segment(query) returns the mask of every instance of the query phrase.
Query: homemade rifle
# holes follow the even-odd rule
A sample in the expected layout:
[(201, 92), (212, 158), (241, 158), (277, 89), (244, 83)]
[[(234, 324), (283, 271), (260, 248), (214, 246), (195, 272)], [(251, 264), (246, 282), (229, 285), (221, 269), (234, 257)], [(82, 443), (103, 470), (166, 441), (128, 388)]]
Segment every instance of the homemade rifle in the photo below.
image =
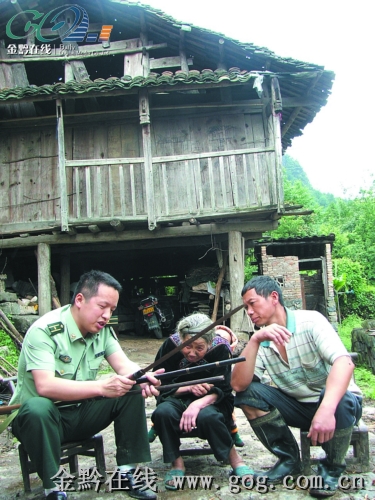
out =
[[(159, 386), (157, 388), (159, 392), (163, 392), (174, 389), (191, 385), (195, 385), (202, 384), (206, 383), (211, 384), (224, 380), (225, 376), (221, 375), (215, 377), (211, 377), (189, 381)], [(0, 415), (8, 414), (15, 410), (19, 409), (22, 406), (18, 404), (16, 405), (0, 406)], [(73, 405), (81, 403), (91, 399), (82, 399), (84, 400), (66, 401), (61, 401), (55, 402), (55, 405), (59, 407)], [(142, 389), (136, 389), (128, 392), (124, 396), (130, 396), (137, 395), (142, 393)], [(97, 398), (91, 398), (94, 399), (104, 399), (101, 397)]]
[[(159, 374), (152, 375), (157, 379), (162, 381), (165, 379), (174, 378), (184, 374), (192, 374), (197, 372), (209, 370), (220, 367), (237, 363), (245, 361), (246, 360), (245, 356), (236, 358), (209, 363), (192, 367), (187, 367), (183, 369), (168, 372)], [(146, 375), (137, 379), (136, 380), (137, 384), (148, 382)]]
[(179, 352), (184, 348), (189, 345), (196, 340), (209, 331), (217, 326), (222, 323), (244, 307), (243, 305), (240, 305), (199, 332), (195, 335), (191, 337), (175, 348), (171, 350), (171, 351), (152, 363), (143, 369), (141, 369), (128, 377), (128, 378), (132, 380), (136, 380), (145, 375), (149, 371), (158, 366), (171, 356)]

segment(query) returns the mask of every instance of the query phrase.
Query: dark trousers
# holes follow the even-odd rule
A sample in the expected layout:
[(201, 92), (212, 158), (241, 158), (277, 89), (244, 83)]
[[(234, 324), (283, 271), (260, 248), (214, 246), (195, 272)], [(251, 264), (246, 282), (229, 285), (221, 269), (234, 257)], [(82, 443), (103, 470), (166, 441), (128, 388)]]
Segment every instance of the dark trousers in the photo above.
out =
[(144, 401), (141, 395), (86, 401), (82, 404), (59, 409), (51, 400), (41, 397), (33, 397), (26, 401), (21, 407), (17, 416), (12, 423), (12, 432), (24, 446), (31, 460), (35, 465), (39, 476), (42, 480), (44, 488), (53, 488), (56, 484), (50, 479), (58, 472), (60, 465), (60, 452), (61, 444), (70, 441), (78, 441), (88, 438), (101, 431), (113, 422), (117, 449), (116, 458), (118, 466), (130, 463), (147, 462), (151, 460), (148, 440)]
[[(180, 456), (180, 438), (182, 434), (179, 427), (182, 414), (188, 406), (178, 398), (170, 397), (167, 400), (158, 405), (151, 418), (154, 424), (157, 433), (163, 446), (163, 454), (164, 462), (172, 462)], [(227, 461), (229, 456), (230, 451), (233, 446), (233, 441), (223, 415), (215, 405), (209, 405), (200, 411), (197, 418), (197, 436), (208, 441), (214, 453), (215, 457), (218, 461)]]
[[(242, 405), (257, 408), (266, 412), (270, 411), (274, 408), (277, 408), (288, 426), (299, 428), (305, 431), (309, 430), (313, 418), (324, 396), (325, 389), (322, 389), (319, 400), (315, 403), (302, 403), (287, 395), (277, 388), (253, 381), (245, 391), (236, 393), (235, 400), (235, 406), (239, 407)], [(336, 423), (336, 429), (345, 429), (354, 425), (358, 422), (362, 414), (362, 398), (348, 391), (346, 392), (338, 405), (335, 413)]]

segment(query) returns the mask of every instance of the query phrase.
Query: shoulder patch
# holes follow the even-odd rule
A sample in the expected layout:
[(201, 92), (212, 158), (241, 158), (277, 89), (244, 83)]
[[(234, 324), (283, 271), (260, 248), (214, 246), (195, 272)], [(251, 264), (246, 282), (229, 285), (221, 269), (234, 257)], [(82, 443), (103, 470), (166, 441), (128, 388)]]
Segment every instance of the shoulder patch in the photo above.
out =
[(57, 323), (48, 324), (47, 326), (50, 332), (50, 335), (53, 336), (57, 334), (65, 332), (64, 331), (64, 326), (62, 322), (55, 322)]

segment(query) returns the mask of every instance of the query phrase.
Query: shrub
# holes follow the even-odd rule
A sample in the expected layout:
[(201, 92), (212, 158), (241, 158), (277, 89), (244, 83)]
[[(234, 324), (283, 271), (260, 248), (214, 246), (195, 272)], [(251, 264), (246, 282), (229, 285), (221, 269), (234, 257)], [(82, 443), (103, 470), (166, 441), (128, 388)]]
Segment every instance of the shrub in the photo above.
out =
[(8, 334), (1, 329), (0, 330), (0, 346), (4, 346), (8, 347), (9, 354), (2, 356), (6, 361), (16, 368), (18, 364), (19, 352), (15, 345), (13, 341)]

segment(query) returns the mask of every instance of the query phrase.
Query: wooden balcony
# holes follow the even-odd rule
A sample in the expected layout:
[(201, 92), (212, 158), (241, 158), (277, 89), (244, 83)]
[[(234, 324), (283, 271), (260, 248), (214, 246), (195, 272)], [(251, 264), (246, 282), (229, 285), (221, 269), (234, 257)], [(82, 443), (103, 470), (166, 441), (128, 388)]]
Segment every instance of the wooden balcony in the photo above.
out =
[(277, 186), (279, 185), (279, 175), (273, 148), (253, 148), (231, 151), (159, 157), (152, 158), (152, 172), (146, 173), (144, 158), (129, 158), (78, 160), (66, 161), (67, 191), (73, 194), (69, 198), (68, 223), (72, 224), (104, 221), (118, 218), (124, 221), (145, 221), (158, 223), (184, 219), (191, 217), (208, 218), (229, 216), (241, 213), (249, 214), (255, 210), (279, 207), (281, 201)]

